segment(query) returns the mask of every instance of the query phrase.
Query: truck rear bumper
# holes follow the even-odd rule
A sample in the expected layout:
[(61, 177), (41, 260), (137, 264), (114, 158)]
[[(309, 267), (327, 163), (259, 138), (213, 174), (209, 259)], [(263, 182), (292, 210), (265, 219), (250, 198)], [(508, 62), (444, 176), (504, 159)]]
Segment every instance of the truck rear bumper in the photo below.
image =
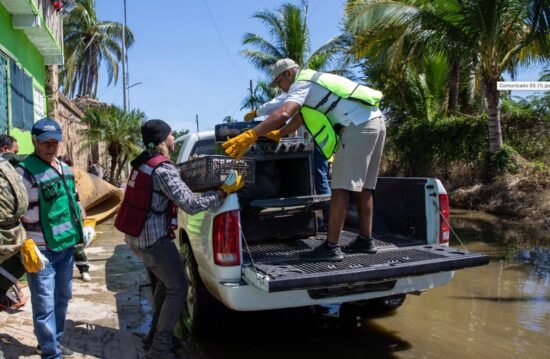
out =
[[(300, 258), (300, 254), (307, 253), (324, 242), (324, 236), (319, 234), (316, 238), (310, 238), (291, 241), (268, 242), (249, 245), (250, 253), (245, 259), (243, 267), (243, 277), (249, 284), (271, 293), (303, 290), (316, 291), (314, 298), (334, 292), (332, 288), (353, 287), (362, 286), (366, 289), (375, 290), (391, 289), (391, 287), (377, 286), (372, 283), (384, 283), (392, 281), (442, 272), (447, 272), (469, 267), (484, 265), (489, 262), (489, 257), (476, 253), (466, 252), (440, 245), (420, 245), (399, 247), (391, 243), (375, 239), (379, 250), (376, 254), (360, 253), (346, 254), (343, 260), (338, 262), (323, 261), (307, 262)], [(353, 233), (342, 232), (340, 243), (345, 247), (353, 238)], [(317, 291), (320, 288), (330, 288), (326, 293)], [(248, 258), (252, 255), (254, 260)]]
[(288, 308), (315, 305), (331, 304), (358, 301), (398, 294), (403, 294), (421, 291), (444, 285), (453, 279), (454, 272), (451, 271), (398, 279), (393, 281), (379, 282), (381, 288), (390, 286), (394, 288), (386, 290), (375, 290), (376, 286), (370, 287), (361, 283), (355, 283), (355, 288), (349, 286), (336, 293), (342, 294), (347, 291), (354, 294), (333, 295), (328, 294), (320, 298), (311, 291), (305, 290), (296, 290), (270, 293), (245, 283), (223, 283), (217, 282), (212, 278), (203, 278), (203, 282), (211, 289), (212, 294), (226, 306), (231, 309), (239, 311), (253, 311)]

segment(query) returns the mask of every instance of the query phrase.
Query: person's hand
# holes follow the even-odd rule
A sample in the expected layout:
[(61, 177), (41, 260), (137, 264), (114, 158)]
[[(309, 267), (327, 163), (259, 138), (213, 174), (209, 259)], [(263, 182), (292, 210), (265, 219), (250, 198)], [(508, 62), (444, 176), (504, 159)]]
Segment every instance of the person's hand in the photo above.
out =
[(226, 154), (238, 160), (241, 159), (251, 145), (255, 143), (257, 139), (257, 135), (253, 129), (250, 129), (231, 139), (223, 143), (222, 146), (223, 149)]
[(22, 262), (27, 272), (31, 273), (35, 273), (45, 268), (49, 261), (40, 251), (37, 247), (35, 243), (32, 239), (27, 239), (24, 243), (20, 250), (20, 254)]
[(276, 142), (280, 142), (282, 136), (280, 130), (274, 130), (265, 134), (264, 136)]
[(95, 240), (96, 236), (95, 228), (96, 220), (94, 219), (87, 219), (83, 221), (83, 234), (84, 246), (87, 247)]
[(225, 182), (221, 185), (221, 189), (228, 195), (239, 190), (240, 189), (244, 186), (244, 180), (241, 175), (240, 176), (236, 170), (230, 170), (226, 178)]
[(247, 113), (246, 113), (244, 117), (244, 121), (251, 121), (255, 118), (257, 117), (256, 114), (256, 110), (252, 110)]

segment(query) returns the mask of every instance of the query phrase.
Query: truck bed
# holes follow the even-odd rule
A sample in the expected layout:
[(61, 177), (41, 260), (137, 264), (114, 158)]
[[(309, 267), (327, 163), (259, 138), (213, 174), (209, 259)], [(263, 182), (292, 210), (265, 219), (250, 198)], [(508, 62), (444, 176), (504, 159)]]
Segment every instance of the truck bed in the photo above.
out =
[[(369, 284), (386, 289), (399, 278), (454, 270), (469, 267), (484, 265), (489, 262), (489, 257), (476, 253), (469, 253), (444, 246), (420, 244), (415, 245), (407, 238), (393, 235), (379, 236), (375, 242), (379, 249), (376, 254), (346, 254), (342, 262), (306, 262), (299, 258), (300, 254), (307, 252), (322, 244), (325, 239), (325, 234), (320, 234), (315, 237), (294, 240), (251, 243), (244, 247), (243, 273), (247, 282), (269, 292), (276, 292), (301, 289), (316, 290), (345, 285), (352, 286), (358, 290), (368, 290)], [(344, 248), (357, 234), (350, 232), (344, 232), (340, 243)]]

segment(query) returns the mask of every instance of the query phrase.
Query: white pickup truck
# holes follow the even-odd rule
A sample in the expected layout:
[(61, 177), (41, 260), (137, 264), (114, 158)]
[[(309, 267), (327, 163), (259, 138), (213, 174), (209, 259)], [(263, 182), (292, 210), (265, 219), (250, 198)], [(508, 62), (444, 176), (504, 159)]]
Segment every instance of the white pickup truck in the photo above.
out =
[[(176, 243), (185, 262), (185, 271), (189, 285), (182, 321), (189, 333), (199, 333), (211, 326), (221, 310), (252, 311), (343, 303), (369, 303), (386, 310), (395, 309), (402, 304), (407, 294), (416, 294), (447, 283), (453, 278), (453, 270), (487, 264), (490, 258), (479, 254), (449, 248), (449, 210), (447, 193), (439, 180), (432, 178), (380, 178), (375, 193), (374, 234), (379, 251), (375, 254), (347, 254), (342, 262), (326, 262), (310, 263), (302, 261), (299, 255), (321, 244), (326, 234), (317, 232), (316, 216), (322, 203), (328, 201), (327, 197), (314, 195), (311, 146), (293, 143), (281, 146), (269, 141), (257, 143), (246, 156), (255, 159), (255, 185), (228, 197), (218, 210), (189, 215), (180, 210)], [(177, 162), (181, 164), (194, 156), (215, 154), (215, 131), (187, 134), (177, 140), (183, 143)], [(357, 218), (352, 205), (346, 229), (342, 234), (341, 244), (346, 245), (353, 237)]]

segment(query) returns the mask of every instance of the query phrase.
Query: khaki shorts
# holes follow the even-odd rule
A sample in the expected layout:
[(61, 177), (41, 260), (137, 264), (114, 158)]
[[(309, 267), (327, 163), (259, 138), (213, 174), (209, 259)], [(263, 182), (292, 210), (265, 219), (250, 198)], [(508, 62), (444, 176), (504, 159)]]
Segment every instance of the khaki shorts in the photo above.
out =
[(384, 117), (377, 117), (358, 125), (351, 124), (342, 130), (339, 143), (335, 154), (332, 172), (331, 189), (343, 189), (356, 192), (360, 192), (364, 189), (375, 189), (385, 140), (386, 132)]

